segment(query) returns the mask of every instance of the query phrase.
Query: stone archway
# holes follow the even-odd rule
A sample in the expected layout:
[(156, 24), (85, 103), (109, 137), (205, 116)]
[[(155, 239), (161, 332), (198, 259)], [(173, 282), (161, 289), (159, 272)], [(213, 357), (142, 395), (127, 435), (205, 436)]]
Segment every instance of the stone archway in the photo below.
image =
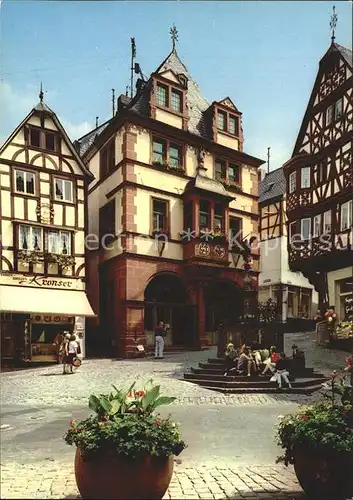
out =
[(242, 289), (237, 286), (234, 282), (229, 279), (222, 279), (220, 280), (213, 280), (209, 282), (205, 288), (204, 293), (206, 328), (207, 331), (214, 331), (218, 326), (220, 322), (224, 322), (228, 328), (232, 328), (235, 324), (239, 323), (240, 319), (243, 315), (244, 307), (244, 294)]
[(152, 332), (159, 322), (162, 321), (169, 324), (171, 328), (171, 332), (166, 339), (166, 345), (176, 345), (191, 346), (193, 333), (191, 322), (189, 318), (188, 312), (191, 306), (188, 305), (188, 297), (187, 290), (180, 276), (174, 273), (163, 272), (153, 276), (146, 286), (144, 293), (145, 306), (144, 317), (144, 322), (145, 332)]

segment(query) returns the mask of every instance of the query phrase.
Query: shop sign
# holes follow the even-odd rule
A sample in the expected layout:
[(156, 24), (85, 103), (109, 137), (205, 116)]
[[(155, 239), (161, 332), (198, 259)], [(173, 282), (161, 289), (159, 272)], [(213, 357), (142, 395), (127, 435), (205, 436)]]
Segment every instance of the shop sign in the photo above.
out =
[(36, 275), (28, 276), (16, 274), (0, 274), (0, 284), (9, 285), (25, 286), (39, 288), (57, 289), (76, 290), (80, 290), (84, 289), (82, 280), (78, 279), (71, 279), (59, 277), (48, 277), (40, 275)]
[(345, 315), (346, 317), (351, 316), (353, 316), (353, 293), (352, 295), (344, 297), (344, 303)]

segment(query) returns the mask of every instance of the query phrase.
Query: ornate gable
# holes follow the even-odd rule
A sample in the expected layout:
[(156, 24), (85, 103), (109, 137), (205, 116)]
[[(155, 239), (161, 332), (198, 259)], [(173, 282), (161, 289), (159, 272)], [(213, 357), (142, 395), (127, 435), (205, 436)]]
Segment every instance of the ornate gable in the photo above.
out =
[(238, 112), (238, 110), (231, 99), (228, 97), (227, 97), (220, 101), (219, 100), (219, 104), (226, 107), (231, 109), (237, 112)]

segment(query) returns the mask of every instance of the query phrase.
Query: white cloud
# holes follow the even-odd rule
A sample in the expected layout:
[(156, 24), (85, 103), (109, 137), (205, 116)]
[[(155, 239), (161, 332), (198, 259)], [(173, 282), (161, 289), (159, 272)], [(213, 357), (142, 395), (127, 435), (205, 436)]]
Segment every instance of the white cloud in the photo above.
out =
[[(15, 91), (9, 83), (2, 81), (0, 84), (0, 108), (1, 112), (0, 131), (0, 144), (3, 144), (15, 129), (29, 113), (39, 100), (38, 93), (38, 88), (26, 85), (21, 92)], [(79, 123), (74, 123), (64, 118), (59, 118), (71, 140), (77, 139), (92, 130), (93, 126), (86, 121)], [(51, 96), (55, 95), (55, 92), (51, 92)]]

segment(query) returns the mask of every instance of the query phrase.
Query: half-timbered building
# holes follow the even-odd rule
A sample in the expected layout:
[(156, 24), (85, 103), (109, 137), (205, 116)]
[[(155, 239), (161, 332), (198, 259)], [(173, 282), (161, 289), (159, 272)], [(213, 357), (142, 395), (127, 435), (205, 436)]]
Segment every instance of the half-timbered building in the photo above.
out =
[[(282, 167), (265, 174), (260, 186), (259, 208), (260, 212), (260, 264), (259, 287), (259, 301), (264, 302), (271, 299), (277, 303), (278, 310), (281, 315), (282, 322), (300, 319), (310, 320), (316, 312), (318, 298), (313, 286), (300, 272), (292, 272), (289, 267), (287, 247), (286, 186), (286, 179)], [(301, 328), (306, 323), (301, 322)]]
[(334, 306), (341, 320), (346, 316), (346, 306), (347, 298), (352, 297), (353, 277), (352, 225), (353, 221), (353, 96), (352, 51), (334, 42), (334, 35), (331, 45), (321, 61), (315, 82), (296, 142), (291, 159), (285, 163), (284, 168), (287, 181), (288, 247), (291, 270), (302, 272), (316, 288), (320, 296), (320, 304), (323, 309), (330, 305)]
[(5, 359), (39, 362), (57, 361), (57, 340), (64, 331), (76, 331), (81, 339), (83, 354), (85, 345), (84, 337), (85, 317), (94, 315), (85, 292), (85, 227), (87, 216), (87, 194), (88, 182), (93, 176), (84, 165), (56, 115), (43, 101), (42, 91), (39, 102), (0, 148), (0, 222), (1, 226), (0, 273), (1, 357)]
[(153, 329), (159, 321), (168, 322), (172, 328), (165, 344), (190, 348), (201, 348), (215, 342), (214, 331), (222, 320), (228, 330), (233, 330), (245, 310), (257, 297), (259, 262), (256, 244), (252, 252), (243, 242), (258, 231), (258, 216), (259, 166), (264, 162), (243, 152), (242, 114), (229, 97), (209, 103), (203, 96), (174, 48), (147, 81), (138, 80), (136, 95), (131, 99), (125, 96), (119, 98), (117, 114), (109, 121), (79, 140), (77, 145), (85, 163), (96, 179), (89, 185), (89, 232), (99, 236), (99, 245), (91, 249), (89, 263), (89, 292), (93, 307), (100, 311), (96, 326), (109, 345), (113, 345), (115, 355), (126, 356), (131, 354), (137, 341), (149, 345), (154, 343)]

